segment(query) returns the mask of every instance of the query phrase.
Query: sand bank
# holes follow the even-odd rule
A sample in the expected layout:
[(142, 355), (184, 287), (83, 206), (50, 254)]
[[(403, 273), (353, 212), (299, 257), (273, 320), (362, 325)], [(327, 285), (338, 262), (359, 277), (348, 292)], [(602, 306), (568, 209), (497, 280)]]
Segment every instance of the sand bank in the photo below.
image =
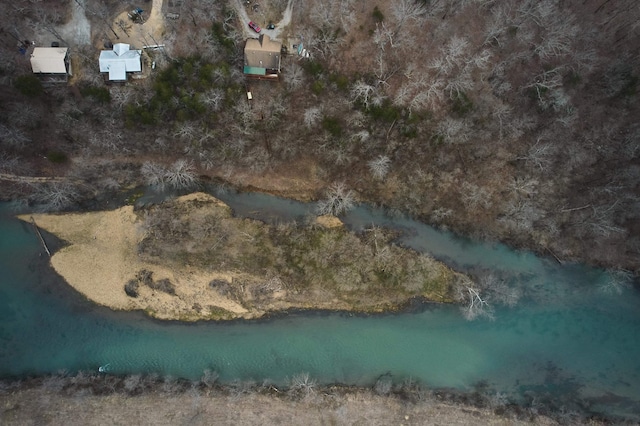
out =
[[(131, 205), (112, 211), (64, 214), (33, 214), (38, 226), (68, 243), (65, 247), (55, 253), (51, 259), (52, 266), (69, 284), (93, 302), (119, 310), (143, 310), (158, 318), (169, 319), (191, 319), (215, 317), (224, 317), (225, 311), (231, 316), (243, 316), (248, 311), (237, 303), (208, 290), (209, 284), (214, 279), (231, 280), (232, 274), (228, 272), (208, 272), (187, 268), (178, 271), (140, 260), (137, 251), (137, 245), (145, 233)], [(168, 278), (176, 286), (176, 297), (141, 285), (138, 298), (128, 297), (124, 290), (124, 284), (135, 277), (135, 273), (143, 269), (152, 271), (154, 279)], [(214, 199), (206, 194), (196, 193), (183, 197), (184, 200), (205, 199)], [(30, 214), (19, 217), (28, 222)]]

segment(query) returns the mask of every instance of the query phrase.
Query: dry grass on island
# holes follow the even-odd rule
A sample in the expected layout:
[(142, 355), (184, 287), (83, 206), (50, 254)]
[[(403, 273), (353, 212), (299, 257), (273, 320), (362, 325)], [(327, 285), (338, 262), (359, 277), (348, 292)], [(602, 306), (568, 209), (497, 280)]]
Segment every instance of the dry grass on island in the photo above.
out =
[[(222, 273), (207, 273), (191, 268), (171, 269), (161, 263), (153, 264), (145, 261), (137, 254), (137, 246), (143, 236), (138, 216), (131, 205), (112, 211), (58, 214), (41, 214), (33, 215), (39, 227), (57, 236), (69, 244), (53, 254), (51, 261), (53, 268), (73, 287), (93, 302), (118, 310), (144, 310), (155, 317), (163, 319), (185, 318), (191, 315), (196, 301), (235, 315), (241, 315), (247, 312), (243, 307), (229, 299), (205, 290), (212, 279), (228, 279), (229, 275)], [(178, 297), (150, 288), (140, 288), (138, 297), (129, 297), (124, 290), (125, 283), (134, 278), (139, 271), (152, 271), (155, 282), (167, 280), (179, 287)], [(182, 198), (185, 202), (199, 195), (191, 195)], [(24, 221), (29, 216), (21, 216)]]
[(50, 214), (34, 215), (37, 225), (66, 241), (68, 245), (54, 254), (51, 261), (54, 268), (70, 285), (96, 303), (120, 310), (143, 310), (156, 318), (187, 320), (210, 319), (255, 318), (265, 314), (294, 308), (345, 310), (373, 312), (397, 308), (416, 296), (439, 302), (450, 301), (451, 287), (460, 276), (432, 258), (391, 244), (392, 234), (384, 229), (372, 228), (358, 235), (344, 229), (337, 218), (322, 217), (308, 225), (289, 224), (269, 225), (254, 220), (234, 218), (229, 207), (210, 195), (197, 193), (136, 211), (129, 205), (113, 211), (54, 215)]

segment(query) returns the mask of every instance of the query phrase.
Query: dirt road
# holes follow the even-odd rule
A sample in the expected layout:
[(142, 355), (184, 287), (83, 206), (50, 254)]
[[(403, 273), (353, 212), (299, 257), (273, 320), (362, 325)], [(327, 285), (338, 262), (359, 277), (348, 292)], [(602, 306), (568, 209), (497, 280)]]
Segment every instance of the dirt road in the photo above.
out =
[[(293, 6), (293, 0), (289, 0), (286, 8), (283, 14), (283, 18), (278, 22), (273, 30), (269, 30), (265, 28), (262, 29), (261, 34), (269, 35), (270, 38), (275, 40), (279, 39), (283, 29), (291, 22)], [(241, 0), (233, 0), (231, 3), (237, 13), (240, 20), (243, 33), (245, 38), (255, 38), (257, 34), (248, 27), (248, 23), (252, 20), (249, 16)]]
[(85, 4), (86, 0), (75, 0), (71, 2), (72, 14), (72, 18), (63, 26), (58, 29), (59, 34), (64, 38), (64, 40), (72, 46), (86, 45), (91, 43), (91, 25), (86, 16), (85, 11)]

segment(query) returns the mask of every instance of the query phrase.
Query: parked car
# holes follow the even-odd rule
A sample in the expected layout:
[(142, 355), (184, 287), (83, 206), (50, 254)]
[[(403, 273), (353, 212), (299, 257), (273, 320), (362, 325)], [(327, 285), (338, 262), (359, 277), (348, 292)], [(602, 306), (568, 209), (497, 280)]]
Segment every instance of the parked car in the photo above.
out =
[(251, 29), (257, 33), (259, 33), (261, 32), (261, 28), (255, 23), (252, 21), (251, 20), (248, 24), (248, 25)]

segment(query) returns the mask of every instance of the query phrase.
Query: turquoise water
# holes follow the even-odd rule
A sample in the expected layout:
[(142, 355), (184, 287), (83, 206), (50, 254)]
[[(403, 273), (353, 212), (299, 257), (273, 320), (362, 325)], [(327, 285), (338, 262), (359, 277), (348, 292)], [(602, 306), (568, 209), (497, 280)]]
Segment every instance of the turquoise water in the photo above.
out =
[[(597, 288), (607, 275), (601, 271), (576, 265), (563, 266), (527, 253), (514, 252), (501, 245), (482, 245), (443, 234), (401, 217), (395, 223), (407, 231), (402, 243), (435, 250), (438, 257), (457, 259), (460, 265), (494, 268), (510, 275), (516, 284), (529, 288), (528, 297), (513, 309), (497, 309), (495, 321), (465, 321), (455, 306), (428, 305), (418, 311), (396, 315), (354, 316), (347, 314), (296, 313), (263, 321), (184, 324), (151, 320), (138, 313), (117, 313), (92, 305), (73, 291), (50, 269), (30, 225), (13, 219), (6, 205), (0, 207), (0, 376), (22, 376), (60, 371), (95, 370), (108, 362), (113, 373), (155, 372), (193, 379), (200, 377), (206, 368), (218, 371), (222, 380), (271, 380), (278, 384), (303, 371), (324, 383), (371, 385), (378, 376), (389, 373), (398, 381), (411, 376), (431, 387), (451, 387), (469, 391), (480, 380), (497, 390), (519, 398), (531, 392), (587, 402), (593, 409), (632, 415), (640, 409), (640, 297), (637, 290), (629, 289), (619, 295), (605, 295)], [(345, 219), (353, 226), (388, 220), (378, 210), (360, 209)]]

